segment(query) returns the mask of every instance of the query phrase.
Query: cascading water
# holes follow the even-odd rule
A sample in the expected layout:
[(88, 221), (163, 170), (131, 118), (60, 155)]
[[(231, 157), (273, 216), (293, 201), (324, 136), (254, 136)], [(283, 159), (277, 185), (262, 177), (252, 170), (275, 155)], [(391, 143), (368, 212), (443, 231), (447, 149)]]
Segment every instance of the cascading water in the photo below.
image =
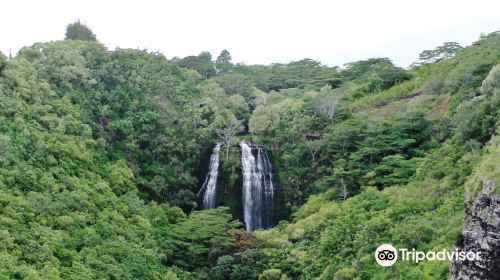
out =
[[(242, 159), (241, 157), (243, 180), (243, 197), (244, 219), (247, 231), (253, 231), (260, 228), (265, 229), (270, 228), (273, 224), (273, 219), (272, 215), (273, 209), (273, 198), (274, 194), (272, 172), (272, 168), (266, 152), (262, 149), (254, 146), (250, 143), (244, 141), (239, 144), (242, 151)], [(253, 156), (252, 147), (257, 148), (257, 159)]]
[(258, 169), (261, 174), (263, 180), (264, 190), (263, 197), (264, 197), (262, 225), (264, 229), (269, 228), (273, 226), (273, 208), (274, 188), (273, 181), (272, 166), (267, 155), (267, 152), (261, 148), (258, 148), (257, 163)]
[(219, 170), (219, 152), (221, 146), (219, 142), (214, 148), (210, 160), (209, 170), (204, 183), (201, 189), (205, 188), (203, 200), (203, 209), (211, 209), (215, 208), (216, 204), (215, 196), (216, 198), (217, 179)]
[[(239, 143), (241, 150), (241, 157), (243, 180), (243, 201), (244, 219), (247, 231), (253, 231), (257, 229), (267, 229), (273, 227), (273, 206), (274, 190), (272, 168), (270, 161), (265, 150), (249, 142), (243, 141)], [(204, 190), (203, 205), (203, 209), (212, 209), (216, 207), (216, 200), (217, 182), (219, 170), (219, 154), (221, 145), (219, 142), (214, 148), (210, 159), (209, 170), (200, 192)]]

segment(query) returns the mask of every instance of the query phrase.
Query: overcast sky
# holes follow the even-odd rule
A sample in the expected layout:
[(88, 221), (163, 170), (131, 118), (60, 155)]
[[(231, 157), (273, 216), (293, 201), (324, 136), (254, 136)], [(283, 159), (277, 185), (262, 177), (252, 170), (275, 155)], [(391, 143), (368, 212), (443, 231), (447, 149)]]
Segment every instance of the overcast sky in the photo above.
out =
[(234, 62), (243, 62), (247, 64), (268, 64), (274, 62), (287, 62), (311, 57), (331, 66), (372, 57), (390, 57), (397, 65), (405, 67), (418, 59), (418, 54), (421, 50), (433, 48), (445, 41), (456, 41), (465, 46), (477, 40), (482, 32), (486, 34), (500, 29), (500, 1), (456, 1), (449, 0), (385, 1), (317, 1), (313, 0), (297, 1), (250, 0), (246, 1), (231, 0), (125, 1), (84, 0), (80, 1), (44, 1), (10, 0), (1, 4), (0, 27), (0, 50), (7, 55), (11, 48), (14, 55), (20, 47), (39, 42), (64, 39), (65, 25), (78, 19), (87, 24), (97, 36), (98, 40), (112, 50), (118, 47), (147, 49), (164, 53), (167, 57), (195, 55), (204, 50), (210, 51), (214, 58), (226, 47), (232, 55)]

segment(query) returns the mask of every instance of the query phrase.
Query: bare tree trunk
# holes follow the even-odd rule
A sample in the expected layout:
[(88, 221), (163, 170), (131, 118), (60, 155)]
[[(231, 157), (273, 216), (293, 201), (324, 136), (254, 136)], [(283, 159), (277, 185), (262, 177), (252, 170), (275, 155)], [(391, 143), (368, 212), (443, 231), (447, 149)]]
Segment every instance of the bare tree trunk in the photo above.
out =
[(346, 149), (346, 148), (348, 141), (348, 137), (345, 137), (342, 145), (342, 151), (345, 155)]
[(227, 147), (226, 148), (226, 160), (228, 160), (229, 154), (231, 137), (240, 132), (243, 131), (243, 127), (240, 121), (236, 119), (232, 119), (229, 123), (226, 123), (225, 127), (222, 129), (217, 129), (216, 132), (219, 137), (223, 140)]
[(345, 186), (344, 180), (343, 178), (339, 179), (341, 180), (342, 188), (342, 195), (344, 202), (347, 198), (348, 193), (347, 191), (346, 184)]

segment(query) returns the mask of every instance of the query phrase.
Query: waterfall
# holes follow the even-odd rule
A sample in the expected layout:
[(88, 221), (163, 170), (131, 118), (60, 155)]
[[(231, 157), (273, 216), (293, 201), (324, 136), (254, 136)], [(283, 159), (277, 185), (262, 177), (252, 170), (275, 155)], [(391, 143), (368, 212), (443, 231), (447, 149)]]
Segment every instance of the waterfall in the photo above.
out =
[[(266, 229), (270, 228), (273, 224), (273, 198), (274, 194), (272, 172), (272, 167), (266, 152), (261, 148), (253, 146), (251, 143), (243, 141), (239, 143), (242, 153), (241, 164), (242, 162), (243, 186), (243, 197), (244, 219), (247, 231), (252, 231), (259, 228)], [(257, 158), (253, 155), (252, 147), (257, 149)]]
[[(241, 148), (241, 158), (243, 181), (242, 191), (243, 207), (243, 217), (248, 231), (253, 231), (257, 229), (266, 229), (270, 228), (274, 225), (273, 216), (273, 205), (274, 191), (272, 167), (271, 163), (265, 150), (249, 142), (243, 141), (238, 144)], [(210, 158), (209, 169), (202, 187), (199, 193), (204, 191), (203, 202), (203, 209), (212, 209), (216, 207), (216, 200), (217, 182), (219, 170), (219, 154), (221, 146), (219, 142), (214, 148)]]
[(209, 170), (206, 176), (205, 181), (201, 189), (205, 188), (203, 200), (203, 209), (211, 209), (215, 208), (216, 200), (215, 202), (217, 183), (217, 179), (219, 170), (219, 159), (220, 143), (217, 143), (213, 150), (212, 154), (210, 158)]
[(263, 219), (262, 226), (266, 229), (273, 226), (273, 206), (274, 190), (273, 181), (272, 166), (265, 150), (259, 148), (257, 157), (258, 169), (262, 176), (264, 186), (264, 190)]

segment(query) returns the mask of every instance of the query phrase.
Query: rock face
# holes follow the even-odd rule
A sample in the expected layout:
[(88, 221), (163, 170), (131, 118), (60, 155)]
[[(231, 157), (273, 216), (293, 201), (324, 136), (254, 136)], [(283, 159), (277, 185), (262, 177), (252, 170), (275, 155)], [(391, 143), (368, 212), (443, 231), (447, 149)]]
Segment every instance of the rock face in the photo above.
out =
[(500, 194), (492, 194), (492, 190), (496, 187), (497, 182), (490, 180), (483, 182), (483, 189), (474, 201), (471, 207), (467, 208), (465, 214), (465, 222), (462, 234), (463, 240), (460, 249), (466, 251), (481, 252), (481, 260), (472, 262), (468, 261), (453, 261), (450, 270), (449, 280), (462, 279), (500, 279)]

